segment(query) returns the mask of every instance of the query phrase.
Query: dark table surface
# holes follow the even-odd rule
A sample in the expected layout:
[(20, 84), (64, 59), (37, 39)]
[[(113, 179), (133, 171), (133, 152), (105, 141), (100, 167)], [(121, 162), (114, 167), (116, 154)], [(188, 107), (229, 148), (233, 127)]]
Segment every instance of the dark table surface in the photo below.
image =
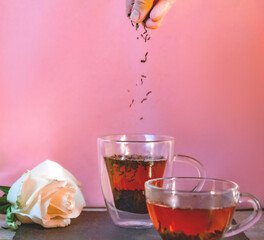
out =
[[(78, 218), (72, 220), (71, 225), (65, 228), (45, 229), (39, 225), (33, 224), (23, 224), (16, 233), (13, 239), (16, 240), (32, 239), (37, 240), (70, 240), (74, 239), (79, 240), (162, 240), (154, 228), (148, 229), (141, 229), (141, 230), (121, 228), (114, 225), (106, 211), (89, 211), (89, 208), (88, 211), (84, 211)], [(225, 238), (227, 240), (248, 240), (248, 239), (243, 232), (233, 237)]]

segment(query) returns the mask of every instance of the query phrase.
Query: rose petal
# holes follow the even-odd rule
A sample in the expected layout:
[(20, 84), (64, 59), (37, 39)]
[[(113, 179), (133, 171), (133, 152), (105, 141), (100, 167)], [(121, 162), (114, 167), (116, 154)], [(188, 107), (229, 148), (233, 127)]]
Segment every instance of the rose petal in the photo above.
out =
[(19, 218), (17, 219), (23, 223), (36, 223), (41, 225), (46, 228), (67, 227), (65, 226), (68, 226), (70, 224), (71, 220), (67, 218), (56, 218), (48, 220), (44, 220), (35, 216), (32, 216), (28, 214), (23, 213), (19, 213), (15, 215)]
[(7, 200), (12, 204), (16, 206), (19, 205), (23, 205), (24, 203), (23, 201), (22, 203), (22, 198), (21, 194), (23, 189), (24, 182), (27, 182), (30, 178), (30, 171), (26, 171), (12, 186), (9, 191), (7, 196)]
[(71, 219), (57, 218), (59, 219), (52, 219), (48, 221), (44, 222), (41, 224), (43, 227), (50, 228), (61, 227), (65, 227), (69, 225), (70, 225), (71, 221)]
[(81, 185), (77, 179), (68, 171), (55, 162), (50, 160), (46, 160), (31, 170), (32, 178), (36, 178), (37, 179), (42, 178), (51, 180), (55, 180), (55, 179), (60, 181), (67, 180), (67, 182), (72, 182), (78, 186), (79, 187), (81, 187)]
[(63, 227), (70, 224), (70, 219), (79, 216), (83, 207), (85, 206), (85, 201), (81, 189), (81, 185), (73, 175), (55, 162), (48, 160), (46, 160), (30, 171), (26, 171), (12, 186), (7, 197), (9, 202), (12, 204), (12, 212), (16, 214), (19, 220), (23, 223), (35, 222), (45, 227)]

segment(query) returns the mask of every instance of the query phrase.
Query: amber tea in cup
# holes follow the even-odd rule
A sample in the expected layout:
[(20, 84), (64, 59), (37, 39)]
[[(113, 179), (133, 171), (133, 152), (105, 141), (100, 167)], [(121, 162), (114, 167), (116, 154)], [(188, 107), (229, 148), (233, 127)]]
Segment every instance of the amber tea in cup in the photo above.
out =
[(202, 165), (195, 159), (185, 156), (179, 156), (175, 157), (174, 152), (174, 138), (166, 136), (136, 134), (131, 135), (118, 135), (106, 136), (98, 139), (98, 148), (99, 154), (101, 183), (104, 199), (111, 218), (115, 224), (122, 227), (137, 228), (144, 228), (151, 227), (152, 223), (149, 217), (145, 196), (145, 192), (144, 185), (147, 180), (166, 176), (170, 176), (173, 167), (175, 162), (182, 162), (191, 165), (197, 169), (199, 176), (204, 176), (204, 171)]
[[(234, 182), (222, 180), (205, 178), (162, 178), (160, 179), (154, 179), (150, 180), (145, 183), (147, 207), (151, 218), (156, 229), (164, 240), (219, 240), (225, 237), (232, 236), (247, 229), (260, 219), (262, 212), (260, 202), (253, 196), (249, 194), (240, 194), (238, 190), (238, 185)], [(231, 222), (237, 204), (248, 201), (252, 205), (254, 210), (251, 216), (241, 223), (232, 225)]]

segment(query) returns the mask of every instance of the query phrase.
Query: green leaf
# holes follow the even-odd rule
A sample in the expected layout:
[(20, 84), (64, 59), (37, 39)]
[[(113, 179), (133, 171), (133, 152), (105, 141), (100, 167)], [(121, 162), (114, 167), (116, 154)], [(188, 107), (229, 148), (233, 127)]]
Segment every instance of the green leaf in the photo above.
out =
[(10, 187), (8, 186), (0, 186), (0, 191), (4, 192), (5, 194), (9, 194), (8, 193), (10, 189)]
[(0, 197), (0, 214), (6, 214), (7, 210), (8, 207), (12, 205), (7, 201), (7, 196), (5, 193), (4, 195)]
[(0, 214), (6, 214), (7, 212), (7, 208), (11, 206), (11, 204), (10, 203), (6, 203), (6, 204), (0, 206)]
[(0, 197), (0, 206), (3, 204), (7, 203), (7, 197), (8, 196), (4, 195)]
[(11, 208), (11, 204), (7, 209), (6, 217), (5, 220), (8, 226), (11, 230), (17, 230), (18, 228), (17, 222), (16, 224), (17, 218), (16, 216), (13, 212), (12, 214)]

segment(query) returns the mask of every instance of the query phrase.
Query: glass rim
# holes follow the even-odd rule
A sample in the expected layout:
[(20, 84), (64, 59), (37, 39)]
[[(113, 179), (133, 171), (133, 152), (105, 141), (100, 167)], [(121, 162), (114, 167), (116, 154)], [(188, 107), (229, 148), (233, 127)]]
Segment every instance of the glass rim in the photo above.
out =
[[(151, 179), (145, 182), (145, 188), (154, 189), (152, 190), (176, 194), (182, 194), (186, 195), (190, 194), (195, 195), (216, 195), (234, 191), (238, 191), (239, 187), (239, 186), (236, 182), (228, 180), (220, 179), (216, 178), (204, 177), (167, 177), (163, 178), (157, 178)], [(166, 189), (162, 187), (158, 187), (150, 184), (152, 183), (152, 182), (164, 180), (178, 180), (201, 180), (218, 182), (227, 183), (233, 185), (232, 187), (229, 187), (223, 190), (215, 190), (197, 191), (186, 191), (178, 190)]]
[[(124, 133), (126, 134), (116, 134), (104, 135), (100, 137), (98, 137), (98, 140), (101, 140), (105, 142), (127, 143), (156, 143), (163, 142), (174, 141), (175, 139), (174, 137), (166, 135), (156, 134), (148, 134), (140, 133), (130, 134)], [(136, 138), (142, 137), (149, 137), (156, 138), (153, 140), (146, 140), (148, 139), (136, 140)], [(121, 140), (122, 137), (126, 137), (135, 138), (135, 140)]]

